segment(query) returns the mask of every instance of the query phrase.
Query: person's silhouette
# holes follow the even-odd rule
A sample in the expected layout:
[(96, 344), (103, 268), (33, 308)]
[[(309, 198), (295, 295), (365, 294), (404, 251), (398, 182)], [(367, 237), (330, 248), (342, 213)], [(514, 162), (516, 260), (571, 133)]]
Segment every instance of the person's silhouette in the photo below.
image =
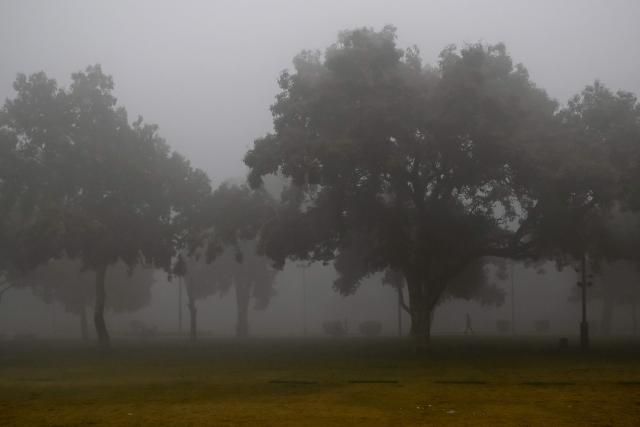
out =
[(473, 331), (471, 323), (471, 318), (469, 314), (470, 313), (466, 313), (466, 324), (464, 332), (464, 334), (473, 334)]

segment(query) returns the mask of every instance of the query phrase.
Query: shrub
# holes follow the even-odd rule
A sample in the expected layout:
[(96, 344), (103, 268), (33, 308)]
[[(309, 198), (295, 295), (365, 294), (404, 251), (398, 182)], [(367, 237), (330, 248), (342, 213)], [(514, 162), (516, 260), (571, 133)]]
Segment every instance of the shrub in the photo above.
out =
[(326, 334), (335, 337), (341, 337), (347, 334), (347, 328), (346, 321), (344, 322), (337, 320), (333, 321), (325, 321), (323, 324), (323, 329)]
[(359, 324), (359, 332), (363, 335), (367, 337), (375, 337), (381, 334), (382, 328), (382, 324), (377, 321), (366, 321)]

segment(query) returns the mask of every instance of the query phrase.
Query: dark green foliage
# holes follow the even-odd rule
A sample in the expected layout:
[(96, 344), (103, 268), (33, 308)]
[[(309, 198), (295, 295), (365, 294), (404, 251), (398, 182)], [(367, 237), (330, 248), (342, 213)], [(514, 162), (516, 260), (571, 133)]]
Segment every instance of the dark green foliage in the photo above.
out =
[(97, 65), (72, 75), (72, 83), (68, 89), (60, 88), (42, 72), (29, 76), (19, 75), (14, 85), (16, 97), (7, 101), (2, 113), (2, 148), (23, 163), (15, 172), (2, 172), (0, 196), (10, 202), (3, 205), (0, 229), (13, 231), (1, 244), (16, 253), (8, 258), (14, 267), (27, 270), (54, 257), (65, 255), (81, 260), (84, 267), (96, 272), (96, 305), (95, 320), (100, 342), (108, 347), (108, 336), (102, 315), (105, 293), (105, 278), (108, 267), (122, 260), (130, 269), (140, 264), (169, 270), (180, 236), (184, 234), (185, 217), (195, 215), (203, 197), (210, 192), (208, 180), (202, 172), (193, 170), (183, 157), (172, 152), (164, 140), (157, 135), (157, 126), (145, 124), (140, 118), (130, 125), (125, 109), (117, 106), (113, 92), (113, 81)]
[(380, 33), (366, 28), (343, 32), (322, 58), (318, 53), (304, 52), (294, 59), (295, 71), (282, 73), (279, 83), (282, 90), (272, 108), (275, 132), (257, 140), (245, 158), (252, 186), (259, 185), (264, 175), (278, 173), (290, 178), (294, 186), (283, 196), (283, 205), (277, 217), (265, 227), (266, 252), (281, 264), (287, 257), (334, 261), (340, 277), (335, 286), (343, 293), (354, 292), (360, 280), (374, 272), (389, 269), (402, 273), (408, 285), (413, 336), (428, 336), (431, 312), (457, 276), (488, 256), (521, 256), (530, 245), (528, 233), (514, 231), (513, 223), (529, 208), (526, 189), (527, 152), (551, 126), (557, 105), (531, 83), (523, 66), (514, 66), (503, 45), (487, 46), (471, 45), (462, 49), (448, 48), (442, 52), (438, 68), (423, 67), (417, 49), (401, 50), (395, 46), (395, 28), (385, 27)]

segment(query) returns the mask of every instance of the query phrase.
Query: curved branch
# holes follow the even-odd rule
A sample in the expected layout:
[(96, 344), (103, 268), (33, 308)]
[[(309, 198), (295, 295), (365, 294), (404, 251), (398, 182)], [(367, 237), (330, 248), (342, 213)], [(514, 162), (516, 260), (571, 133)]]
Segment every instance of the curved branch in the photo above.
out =
[(399, 303), (401, 307), (406, 313), (410, 315), (412, 313), (411, 312), (404, 300), (404, 294), (402, 288), (403, 287), (397, 287), (399, 299)]

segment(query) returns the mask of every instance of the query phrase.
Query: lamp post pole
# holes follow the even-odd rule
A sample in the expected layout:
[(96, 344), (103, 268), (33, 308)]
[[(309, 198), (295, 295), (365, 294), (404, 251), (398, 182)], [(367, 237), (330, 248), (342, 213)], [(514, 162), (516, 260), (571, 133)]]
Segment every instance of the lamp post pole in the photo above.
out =
[(510, 264), (510, 268), (511, 290), (511, 326), (512, 334), (515, 334), (515, 299), (514, 282), (513, 261), (511, 261)]
[(587, 277), (587, 257), (585, 252), (582, 257), (581, 264), (581, 279), (578, 283), (581, 288), (582, 310), (582, 318), (580, 326), (580, 341), (582, 350), (584, 351), (588, 350), (589, 346), (589, 326), (587, 320), (587, 288), (588, 284)]
[(306, 281), (306, 270), (307, 266), (302, 265), (302, 276), (303, 298), (303, 336), (307, 337), (307, 314)]
[(179, 293), (178, 298), (178, 307), (179, 305), (178, 314), (178, 325), (179, 335), (183, 334), (182, 333), (182, 277), (178, 277), (178, 289)]

